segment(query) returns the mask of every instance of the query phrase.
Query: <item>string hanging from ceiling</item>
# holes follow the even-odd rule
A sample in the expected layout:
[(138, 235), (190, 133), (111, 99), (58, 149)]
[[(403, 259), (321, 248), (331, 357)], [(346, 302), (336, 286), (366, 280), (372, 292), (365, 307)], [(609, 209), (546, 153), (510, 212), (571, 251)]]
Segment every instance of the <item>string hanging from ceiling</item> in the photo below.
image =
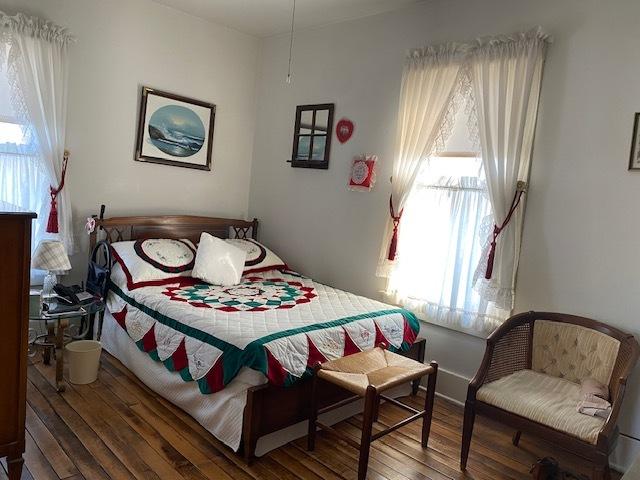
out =
[(294, 36), (295, 15), (296, 9), (296, 0), (293, 0), (293, 3), (291, 20), (290, 41), (289, 48), (288, 71), (286, 79), (287, 84), (291, 84), (291, 77), (292, 55)]

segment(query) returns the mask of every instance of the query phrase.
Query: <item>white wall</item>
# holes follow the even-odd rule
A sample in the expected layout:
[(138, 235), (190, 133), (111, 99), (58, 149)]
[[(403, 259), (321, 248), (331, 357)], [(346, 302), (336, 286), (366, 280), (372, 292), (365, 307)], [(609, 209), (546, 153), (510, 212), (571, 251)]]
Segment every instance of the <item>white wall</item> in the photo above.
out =
[[(640, 198), (640, 175), (626, 170), (634, 111), (640, 110), (640, 31), (635, 24), (640, 16), (640, 3), (635, 0), (482, 0), (434, 0), (400, 11), (296, 33), (293, 84), (285, 84), (289, 40), (285, 37), (271, 38), (263, 43), (249, 213), (261, 219), (261, 238), (284, 256), (294, 267), (322, 281), (375, 298), (383, 284), (374, 276), (382, 231), (388, 211), (389, 182), (403, 55), (406, 49), (444, 41), (463, 41), (480, 35), (508, 33), (541, 25), (555, 38), (546, 64), (527, 211), (523, 250), (517, 290), (517, 310), (544, 309), (569, 312), (594, 317), (638, 334), (640, 330), (637, 318), (640, 307), (640, 270), (638, 205)], [(353, 139), (344, 146), (333, 140), (329, 171), (293, 169), (285, 161), (290, 158), (295, 108), (297, 104), (336, 102), (336, 120), (346, 115), (356, 123)], [(473, 375), (483, 352), (482, 340), (428, 325), (424, 330), (431, 340), (428, 353), (457, 378)], [(368, 194), (350, 192), (345, 188), (352, 155), (365, 152), (379, 154), (378, 185)], [(640, 406), (637, 373), (628, 392), (622, 431), (640, 437), (640, 418), (632, 414)], [(627, 464), (619, 450), (613, 462)], [(456, 396), (460, 389), (456, 387), (446, 393)]]
[[(71, 195), (77, 236), (82, 250), (74, 260), (76, 274), (83, 274), (86, 256), (87, 234), (82, 230), (87, 216), (97, 212), (101, 203), (107, 204), (107, 214), (182, 213), (243, 217), (247, 211), (255, 111), (255, 84), (259, 46), (258, 39), (146, 0), (0, 0), (0, 8), (8, 13), (21, 11), (41, 16), (67, 27), (78, 40), (70, 49), (70, 62), (67, 145), (71, 152), (67, 183)], [(212, 172), (135, 162), (134, 153), (140, 91), (142, 84), (217, 104), (213, 146)]]

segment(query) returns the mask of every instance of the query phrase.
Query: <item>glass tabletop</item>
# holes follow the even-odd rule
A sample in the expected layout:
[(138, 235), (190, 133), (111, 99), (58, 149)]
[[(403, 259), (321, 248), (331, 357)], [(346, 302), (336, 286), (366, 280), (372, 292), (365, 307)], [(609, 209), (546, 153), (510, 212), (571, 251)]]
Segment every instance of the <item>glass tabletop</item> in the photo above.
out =
[[(30, 309), (29, 316), (29, 321), (54, 321), (62, 319), (69, 319), (80, 318), (98, 313), (104, 310), (105, 306), (104, 301), (97, 299), (88, 303), (81, 305), (83, 311), (75, 311), (53, 316), (47, 316), (41, 313), (36, 310)], [(57, 307), (58, 304), (53, 303), (49, 305), (51, 310)]]

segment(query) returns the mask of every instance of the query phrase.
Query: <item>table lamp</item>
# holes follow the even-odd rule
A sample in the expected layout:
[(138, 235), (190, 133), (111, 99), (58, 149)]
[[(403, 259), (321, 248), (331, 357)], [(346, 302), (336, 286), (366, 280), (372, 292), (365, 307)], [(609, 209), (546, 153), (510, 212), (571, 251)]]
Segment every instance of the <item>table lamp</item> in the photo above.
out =
[(57, 282), (57, 274), (66, 272), (72, 268), (64, 246), (62, 242), (57, 240), (42, 240), (37, 247), (32, 260), (32, 268), (47, 271), (43, 284), (41, 298), (45, 299), (50, 297)]

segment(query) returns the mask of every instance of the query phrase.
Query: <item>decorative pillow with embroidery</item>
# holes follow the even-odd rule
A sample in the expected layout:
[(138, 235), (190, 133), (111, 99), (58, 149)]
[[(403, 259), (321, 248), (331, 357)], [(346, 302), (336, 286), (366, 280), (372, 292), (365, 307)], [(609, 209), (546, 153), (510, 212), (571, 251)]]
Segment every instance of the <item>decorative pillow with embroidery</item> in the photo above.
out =
[(111, 247), (116, 260), (121, 265), (127, 280), (127, 288), (130, 290), (147, 286), (153, 286), (169, 284), (178, 281), (183, 277), (191, 276), (196, 254), (196, 249), (193, 243), (186, 239), (140, 239), (140, 240), (111, 243)]
[(226, 241), (239, 248), (243, 249), (247, 254), (243, 274), (245, 275), (250, 273), (263, 272), (271, 270), (288, 269), (287, 265), (274, 253), (263, 245), (256, 241), (251, 239), (227, 239)]

